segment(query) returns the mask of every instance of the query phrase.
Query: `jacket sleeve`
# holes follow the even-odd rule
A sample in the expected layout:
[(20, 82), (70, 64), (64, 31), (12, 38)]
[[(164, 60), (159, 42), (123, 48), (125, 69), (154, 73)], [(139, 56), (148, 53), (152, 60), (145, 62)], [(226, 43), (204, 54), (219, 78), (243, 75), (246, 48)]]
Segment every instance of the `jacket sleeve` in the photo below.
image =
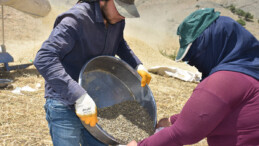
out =
[(80, 29), (77, 26), (78, 22), (72, 17), (68, 16), (61, 20), (54, 28), (48, 39), (44, 42), (41, 48), (38, 52), (35, 59), (34, 64), (37, 69), (44, 78), (45, 80), (56, 93), (61, 95), (61, 97), (65, 99), (70, 104), (74, 104), (75, 100), (85, 93), (86, 91), (74, 80), (71, 77), (65, 70), (63, 66), (61, 61), (66, 54), (72, 50), (76, 40), (77, 36), (76, 29)]
[[(173, 125), (169, 127), (162, 130), (148, 138), (138, 143), (138, 145), (142, 146), (161, 145), (165, 146), (194, 144), (206, 137), (210, 136), (217, 128), (220, 124), (222, 127), (222, 121), (229, 117), (229, 115), (243, 103), (243, 101), (250, 98), (251, 90), (251, 82), (244, 78), (238, 73), (227, 71), (220, 71), (211, 75), (204, 80), (196, 87), (191, 96), (184, 106)], [(224, 126), (220, 129), (224, 129), (224, 132), (227, 133), (231, 132), (231, 129), (228, 129), (228, 126)]]
[(139, 59), (134, 53), (129, 46), (125, 40), (123, 36), (123, 32), (125, 25), (125, 21), (123, 21), (122, 24), (122, 38), (119, 44), (119, 45), (118, 49), (116, 53), (121, 59), (125, 61), (135, 69), (137, 66), (138, 65), (143, 63), (139, 60)]
[(171, 115), (170, 120), (171, 124), (174, 124), (177, 119), (179, 115), (180, 114), (176, 114), (172, 116)]
[(122, 39), (119, 46), (117, 53), (117, 54), (121, 59), (125, 61), (134, 68), (136, 68), (138, 64), (142, 64), (140, 60), (138, 58), (130, 48), (127, 43), (124, 39)]
[(224, 118), (230, 111), (230, 107), (219, 98), (209, 92), (200, 90), (196, 90), (193, 94), (192, 97), (188, 100), (180, 114), (178, 115), (177, 119), (171, 127), (165, 128), (157, 133), (142, 141), (137, 144), (140, 146), (148, 146), (157, 145), (170, 146), (168, 145), (180, 146), (189, 144), (193, 144), (201, 140), (207, 136)]
[[(207, 78), (197, 86), (189, 100), (186, 103), (172, 126), (165, 128), (157, 133), (139, 143), (140, 146), (162, 145), (166, 146), (173, 145), (183, 145), (192, 144), (196, 143), (209, 135), (224, 120), (240, 102), (248, 90), (248, 84), (244, 83), (244, 81), (240, 79), (237, 79), (241, 77), (232, 77), (232, 74), (227, 75), (221, 72), (219, 72), (212, 75)], [(225, 129), (227, 133), (229, 129)], [(239, 85), (243, 83), (245, 85)]]

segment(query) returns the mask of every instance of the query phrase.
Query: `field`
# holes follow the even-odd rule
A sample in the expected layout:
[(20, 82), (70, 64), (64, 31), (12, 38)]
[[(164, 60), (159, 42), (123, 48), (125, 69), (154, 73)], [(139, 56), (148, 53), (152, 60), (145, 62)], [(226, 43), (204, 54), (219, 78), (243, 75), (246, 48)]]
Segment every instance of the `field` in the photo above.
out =
[[(53, 145), (49, 133), (47, 123), (45, 119), (45, 112), (43, 107), (45, 103), (44, 94), (44, 80), (33, 65), (28, 68), (21, 70), (17, 70), (9, 72), (0, 72), (0, 78), (8, 79), (12, 79), (13, 83), (8, 88), (0, 89), (0, 146), (25, 145), (23, 146)], [(5, 18), (5, 43), (7, 50), (14, 58), (14, 62), (8, 65), (13, 65), (27, 63), (33, 60), (43, 41), (47, 39), (53, 25), (54, 19), (59, 13), (68, 8), (64, 6), (54, 7), (49, 15), (44, 18), (36, 18), (18, 11), (9, 7), (5, 7), (4, 20)], [(146, 17), (145, 10), (155, 11), (155, 9), (147, 9), (149, 6), (147, 1), (147, 5), (141, 10), (144, 14), (144, 18), (140, 20), (130, 20), (126, 29), (125, 38), (134, 52), (141, 60), (146, 68), (157, 66), (171, 66), (195, 72), (198, 70), (183, 63), (177, 63), (167, 57), (162, 55), (161, 52), (168, 55), (173, 55), (179, 47), (178, 41), (178, 37), (164, 33), (160, 34), (157, 32), (168, 32), (157, 27), (152, 27), (153, 21), (150, 17)], [(149, 85), (156, 100), (158, 120), (164, 117), (168, 117), (174, 114), (179, 113), (191, 94), (197, 83), (184, 82), (178, 79), (166, 77), (151, 73), (152, 79)], [(179, 5), (178, 10), (175, 5), (175, 14), (181, 19), (190, 10), (183, 5)], [(14, 94), (12, 91), (18, 87), (22, 88), (28, 86), (36, 90), (35, 92), (22, 91), (21, 94)], [(254, 23), (249, 22), (246, 27), (253, 33), (258, 35), (259, 25)], [(166, 19), (161, 18), (161, 22), (167, 21), (169, 24), (176, 23), (170, 27), (175, 28), (180, 20)], [(207, 146), (205, 139), (194, 145), (199, 146)], [(181, 15), (180, 15), (183, 8), (189, 10)], [(161, 26), (159, 22), (155, 20), (154, 25)], [(222, 14), (230, 14), (227, 11)], [(145, 25), (144, 28), (139, 26)], [(167, 25), (162, 26), (167, 28)], [(0, 32), (3, 31), (0, 27)], [(0, 40), (3, 40), (1, 35)], [(163, 13), (167, 14), (165, 10)], [(151, 23), (148, 25), (145, 23)], [(175, 33), (170, 30), (170, 32)]]

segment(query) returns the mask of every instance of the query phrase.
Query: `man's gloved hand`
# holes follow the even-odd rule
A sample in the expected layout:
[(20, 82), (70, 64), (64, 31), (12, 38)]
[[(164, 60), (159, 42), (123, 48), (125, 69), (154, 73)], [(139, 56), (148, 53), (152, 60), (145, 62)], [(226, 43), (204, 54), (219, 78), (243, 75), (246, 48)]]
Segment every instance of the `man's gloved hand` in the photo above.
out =
[(84, 121), (86, 125), (87, 124), (90, 124), (91, 127), (94, 127), (96, 125), (97, 121), (97, 108), (95, 103), (90, 96), (87, 93), (83, 95), (78, 99), (76, 100), (75, 107), (77, 116), (82, 120), (80, 121)]
[(145, 85), (150, 83), (151, 77), (151, 76), (142, 64), (140, 64), (139, 66), (138, 64), (137, 71), (142, 78), (141, 82), (141, 86), (144, 87)]

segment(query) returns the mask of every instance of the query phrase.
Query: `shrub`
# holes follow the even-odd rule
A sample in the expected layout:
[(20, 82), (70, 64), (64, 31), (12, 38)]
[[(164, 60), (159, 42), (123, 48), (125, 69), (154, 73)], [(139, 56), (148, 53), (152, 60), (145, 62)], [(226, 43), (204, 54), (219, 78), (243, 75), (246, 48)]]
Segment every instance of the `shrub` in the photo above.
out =
[(236, 10), (235, 6), (231, 4), (228, 8), (233, 14), (234, 12), (235, 14)]
[(258, 18), (258, 22), (259, 24), (259, 20)]
[(246, 25), (246, 22), (244, 20), (240, 19), (236, 21), (241, 25), (244, 26)]
[(250, 13), (249, 12), (245, 13), (245, 17), (244, 15), (246, 21), (251, 21), (253, 19), (253, 15)]
[(240, 9), (236, 9), (236, 14), (239, 16), (245, 16), (246, 13), (244, 11)]
[(250, 13), (248, 12), (246, 12), (241, 9), (236, 8), (232, 3), (231, 5), (227, 7), (233, 14), (237, 14), (238, 15), (240, 19), (238, 20), (239, 23), (244, 26), (245, 24), (246, 23), (242, 20), (241, 19), (242, 18), (246, 21), (253, 21), (254, 16)]

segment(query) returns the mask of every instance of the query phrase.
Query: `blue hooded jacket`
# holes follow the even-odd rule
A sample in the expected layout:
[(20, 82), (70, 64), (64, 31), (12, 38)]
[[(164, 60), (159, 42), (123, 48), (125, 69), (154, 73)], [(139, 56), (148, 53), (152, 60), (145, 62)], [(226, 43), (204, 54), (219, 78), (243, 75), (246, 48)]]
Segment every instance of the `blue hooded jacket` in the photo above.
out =
[(105, 27), (102, 11), (98, 2), (88, 3), (85, 2), (76, 4), (72, 8), (58, 16), (55, 22), (54, 27), (49, 37), (42, 45), (35, 58), (34, 63), (35, 66), (45, 80), (45, 98), (50, 98), (58, 100), (67, 105), (74, 105), (75, 101), (81, 96), (86, 93), (85, 89), (77, 83), (81, 69), (88, 61), (98, 56), (113, 56), (117, 55), (126, 62), (133, 68), (142, 63), (141, 62), (128, 45), (124, 38), (125, 19), (115, 24), (111, 24), (107, 27)]
[(224, 70), (227, 71), (233, 71), (243, 73), (252, 77), (259, 80), (259, 43), (257, 39), (248, 31), (238, 23), (234, 20), (225, 16), (221, 16), (213, 22), (192, 44), (191, 48), (183, 59), (183, 61), (188, 61), (188, 65), (189, 64), (196, 67), (202, 74), (202, 80), (215, 72)]

